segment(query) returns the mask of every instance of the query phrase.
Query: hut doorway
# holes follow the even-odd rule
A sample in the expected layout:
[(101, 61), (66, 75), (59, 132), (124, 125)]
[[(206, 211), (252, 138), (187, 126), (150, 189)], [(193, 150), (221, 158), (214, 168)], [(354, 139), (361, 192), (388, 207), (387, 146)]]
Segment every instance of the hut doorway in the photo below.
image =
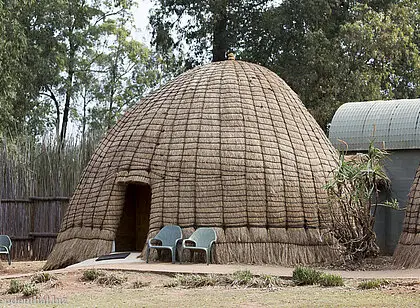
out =
[(147, 239), (147, 235), (149, 230), (149, 224), (151, 200), (151, 189), (149, 185), (144, 183), (129, 183), (126, 188), (125, 198), (125, 202), (119, 225), (117, 231), (115, 241), (115, 251), (142, 251)]

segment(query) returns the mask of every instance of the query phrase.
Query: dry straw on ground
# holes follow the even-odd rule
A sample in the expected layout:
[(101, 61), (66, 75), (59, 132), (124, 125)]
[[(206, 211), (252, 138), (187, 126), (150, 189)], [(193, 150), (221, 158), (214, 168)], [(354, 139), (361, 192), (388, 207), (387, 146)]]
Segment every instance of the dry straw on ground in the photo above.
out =
[(396, 249), (394, 253), (394, 261), (396, 265), (406, 267), (413, 267), (420, 268), (420, 166), (419, 166), (412, 186), (410, 190), (403, 227), (403, 231)]
[(188, 71), (140, 102), (125, 115), (100, 143), (82, 177), (63, 222), (56, 246), (45, 267), (51, 269), (109, 252), (116, 233), (123, 207), (127, 183), (140, 182), (149, 184), (152, 192), (149, 237), (154, 236), (163, 225), (180, 224), (186, 237), (196, 228), (202, 226), (214, 227), (218, 237), (214, 258), (217, 263), (235, 262), (289, 264), (330, 261), (338, 256), (329, 246), (330, 239), (321, 239), (321, 233), (327, 222), (322, 219), (327, 207), (327, 196), (323, 186), (332, 169), (336, 166), (336, 152), (321, 129), (294, 92), (276, 74), (258, 65), (240, 61), (228, 60), (199, 67)]

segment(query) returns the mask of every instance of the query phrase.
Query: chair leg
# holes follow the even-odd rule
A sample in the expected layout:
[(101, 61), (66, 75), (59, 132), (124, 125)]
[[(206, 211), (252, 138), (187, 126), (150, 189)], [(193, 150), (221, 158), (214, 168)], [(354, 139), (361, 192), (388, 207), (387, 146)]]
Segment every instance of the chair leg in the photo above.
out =
[(212, 253), (208, 250), (205, 250), (206, 254), (207, 265), (209, 265), (210, 259), (210, 253)]
[(9, 252), (8, 257), (8, 264), (11, 265), (11, 256)]
[(176, 254), (176, 249), (174, 250), (175, 249), (171, 249), (172, 259), (172, 263), (174, 264), (176, 259), (175, 252)]
[(146, 252), (146, 263), (150, 262), (149, 261), (149, 259), (150, 247), (147, 247)]

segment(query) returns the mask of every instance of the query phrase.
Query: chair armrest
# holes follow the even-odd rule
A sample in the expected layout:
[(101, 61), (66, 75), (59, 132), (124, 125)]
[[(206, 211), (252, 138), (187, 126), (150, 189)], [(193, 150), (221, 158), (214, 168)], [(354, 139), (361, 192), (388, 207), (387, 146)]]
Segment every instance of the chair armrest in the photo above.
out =
[(197, 243), (193, 240), (188, 239), (184, 239), (182, 243), (182, 246), (185, 247), (196, 247), (197, 245)]
[(6, 246), (0, 245), (0, 248), (4, 248), (8, 254), (10, 252), (10, 248)]
[(154, 238), (148, 240), (148, 244), (149, 248), (151, 246), (160, 246), (162, 245), (162, 241), (158, 239)]

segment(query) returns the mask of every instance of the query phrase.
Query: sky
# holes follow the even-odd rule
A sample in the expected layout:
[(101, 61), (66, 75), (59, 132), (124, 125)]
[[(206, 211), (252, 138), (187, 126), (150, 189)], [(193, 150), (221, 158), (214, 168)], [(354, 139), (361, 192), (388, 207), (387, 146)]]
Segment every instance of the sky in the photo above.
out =
[(149, 21), (148, 17), (149, 11), (152, 7), (152, 1), (148, 0), (137, 0), (138, 5), (133, 10), (135, 25), (138, 30), (134, 34), (133, 32), (133, 37), (137, 40), (145, 44), (150, 47), (151, 32), (148, 28)]

